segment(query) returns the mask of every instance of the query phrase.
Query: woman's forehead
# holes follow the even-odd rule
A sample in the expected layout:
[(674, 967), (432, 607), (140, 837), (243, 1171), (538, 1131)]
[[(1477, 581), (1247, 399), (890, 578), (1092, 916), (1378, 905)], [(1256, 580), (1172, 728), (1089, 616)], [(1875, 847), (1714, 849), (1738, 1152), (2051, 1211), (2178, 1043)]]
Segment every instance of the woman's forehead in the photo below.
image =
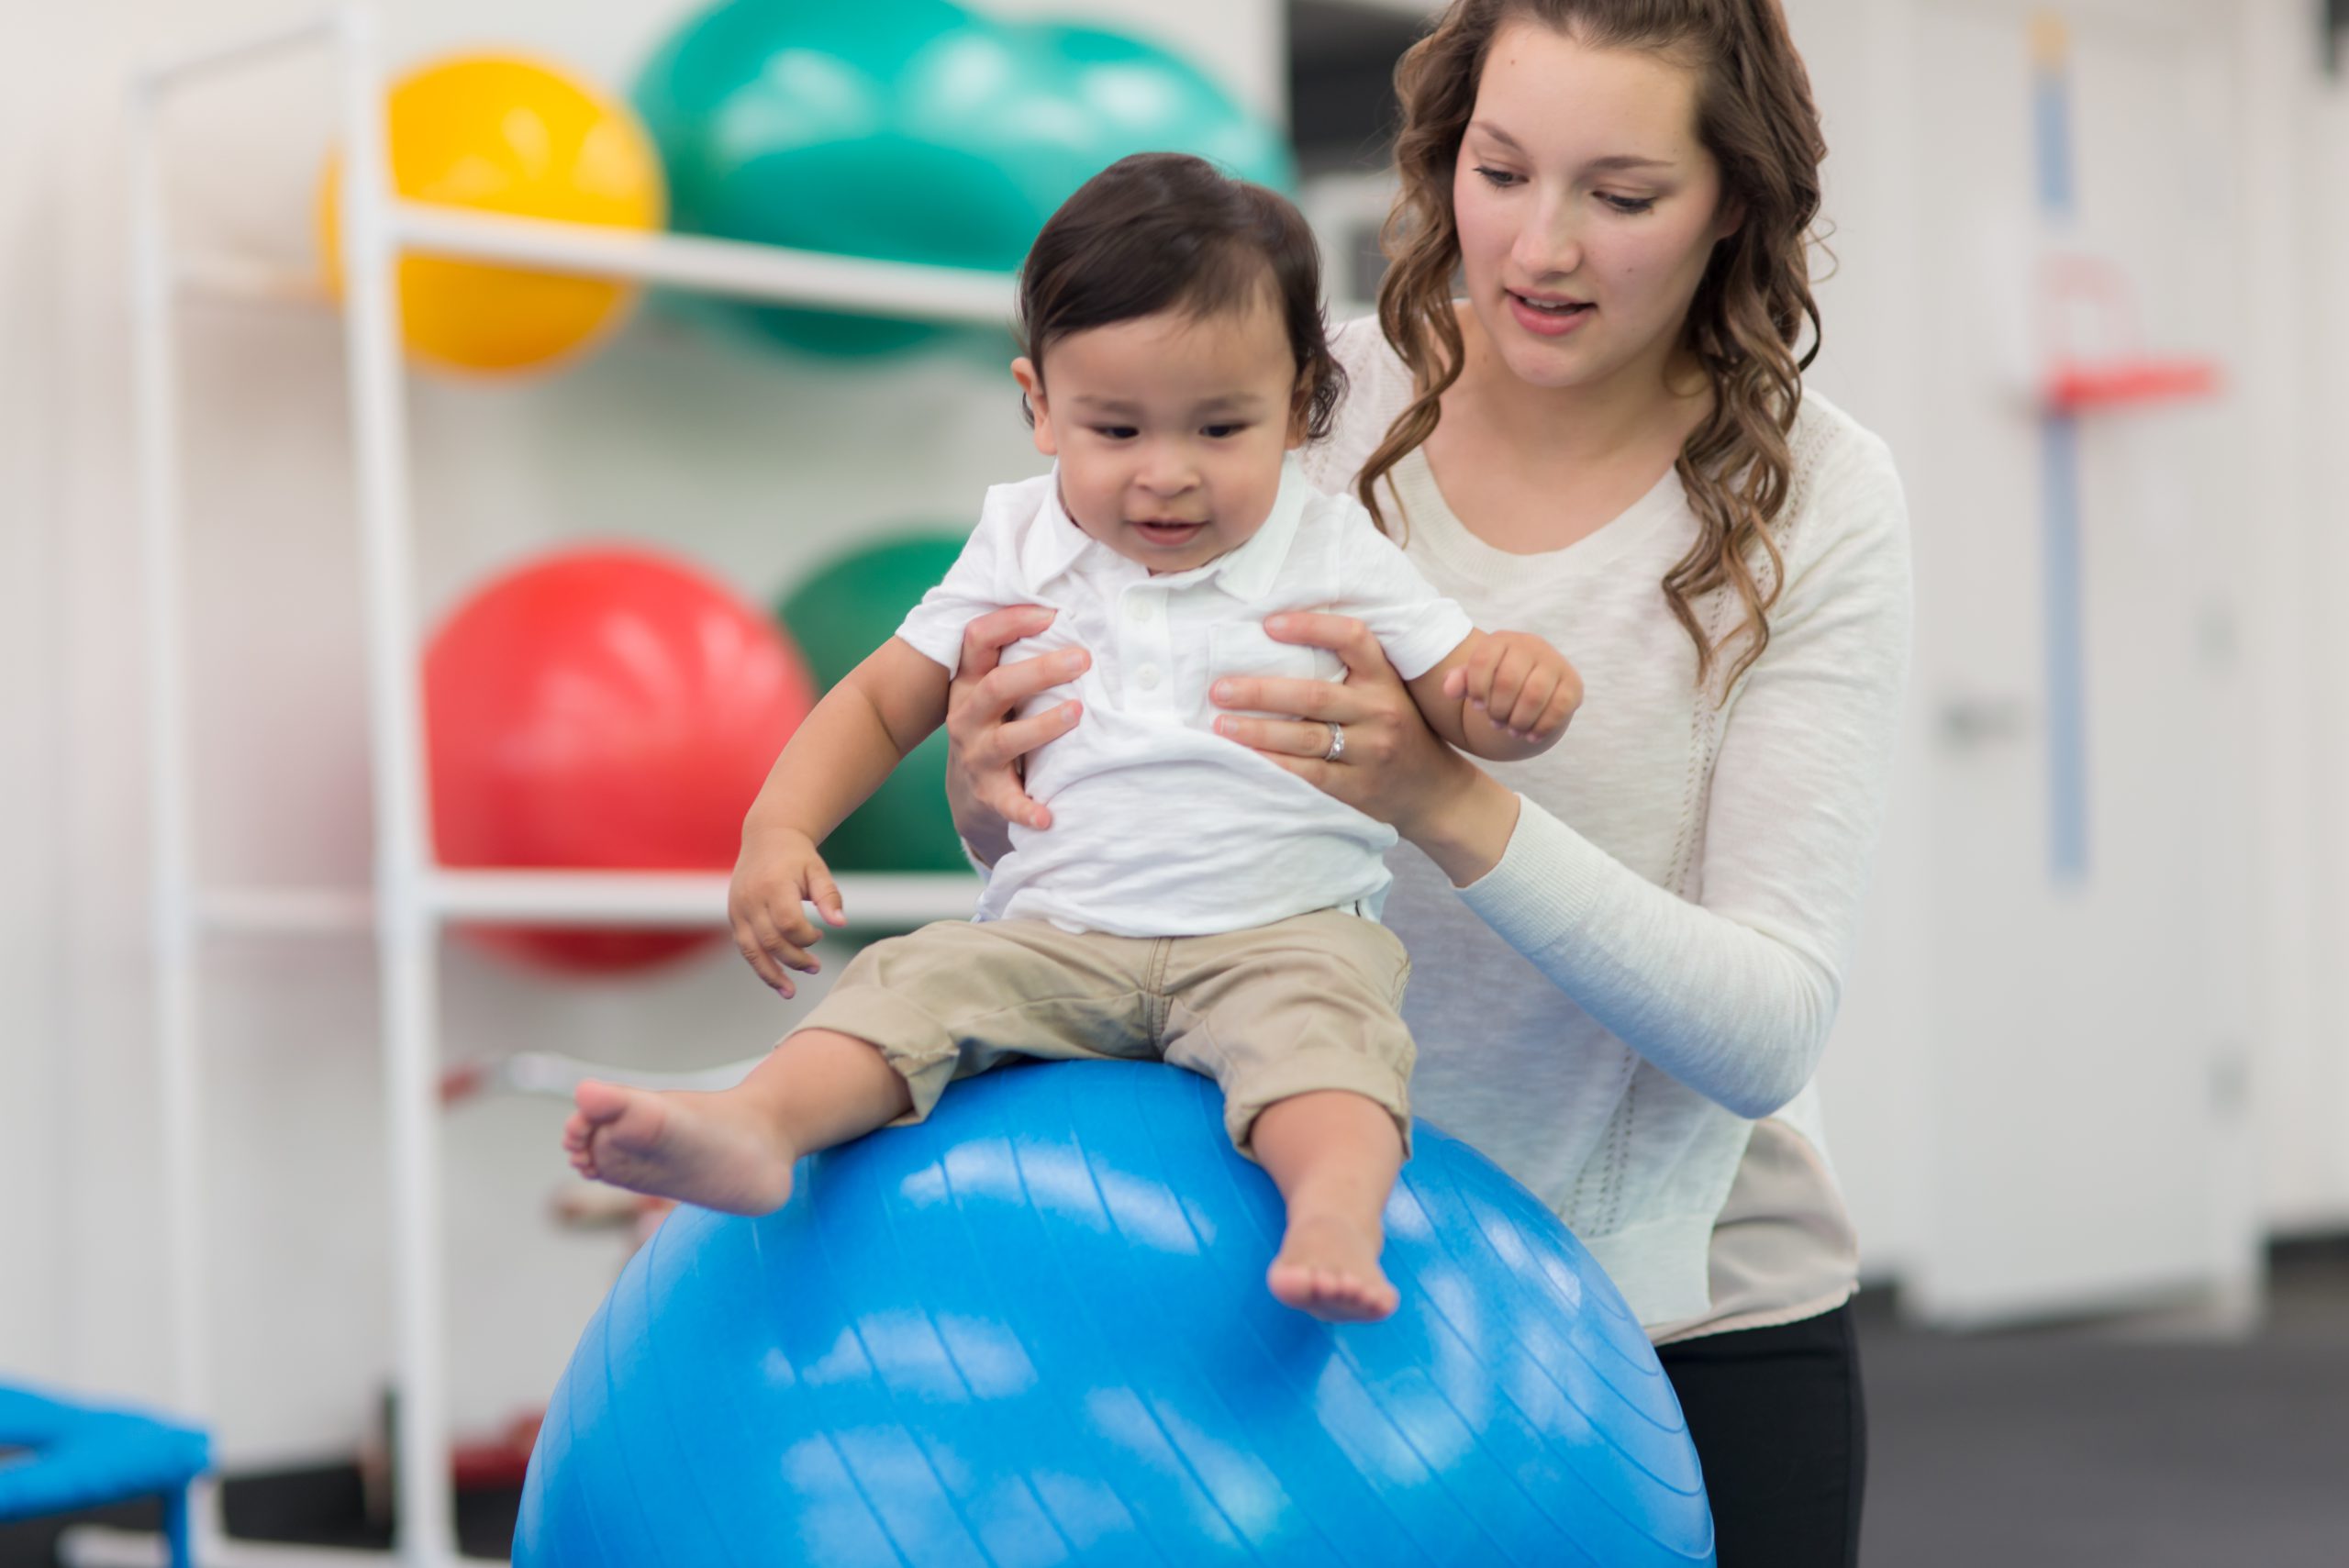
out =
[(1629, 169), (1636, 162), (1675, 165), (1700, 150), (1697, 137), (1698, 73), (1690, 65), (1654, 50), (1596, 46), (1537, 22), (1522, 20), (1506, 25), (1493, 40), (1481, 74), (1471, 126), (1531, 159)]

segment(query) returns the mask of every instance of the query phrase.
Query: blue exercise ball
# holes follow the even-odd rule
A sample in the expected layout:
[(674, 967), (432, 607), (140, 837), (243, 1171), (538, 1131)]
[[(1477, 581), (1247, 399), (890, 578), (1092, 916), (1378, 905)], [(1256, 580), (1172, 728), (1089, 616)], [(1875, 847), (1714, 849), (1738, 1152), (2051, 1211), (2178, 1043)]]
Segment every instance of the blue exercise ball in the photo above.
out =
[(1696, 1457), (1670, 1385), (1625, 1304), (1589, 1255), (1531, 1195), (1466, 1146), (1424, 1125), (1388, 1210), (1385, 1262), (1403, 1301), (1386, 1323), (1332, 1327), (1279, 1306), (1262, 1282), (1282, 1225), (1273, 1184), (1228, 1147), (1213, 1084), (1162, 1063), (1014, 1065), (954, 1085), (928, 1123), (884, 1131), (801, 1163), (790, 1204), (757, 1220), (680, 1208), (636, 1256), (589, 1324), (552, 1397), (529, 1470), (512, 1559), (526, 1568), (701, 1568), (724, 1563), (998, 1568), (1019, 1565), (1602, 1565), (1623, 1568), (1712, 1563), (1712, 1529)]

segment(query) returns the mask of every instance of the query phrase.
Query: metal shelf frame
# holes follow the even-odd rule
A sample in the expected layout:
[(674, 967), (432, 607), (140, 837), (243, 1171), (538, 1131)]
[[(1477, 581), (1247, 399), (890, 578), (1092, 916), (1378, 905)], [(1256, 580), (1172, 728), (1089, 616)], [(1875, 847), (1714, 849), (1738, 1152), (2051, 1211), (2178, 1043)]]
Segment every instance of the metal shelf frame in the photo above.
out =
[[(400, 1408), (395, 1561), (417, 1568), (456, 1565), (447, 1408), (440, 1140), (439, 940), (449, 923), (495, 919), (582, 926), (723, 926), (724, 874), (456, 870), (435, 864), (429, 812), (406, 384), (395, 276), (400, 254), (420, 252), (637, 281), (801, 306), (955, 323), (1005, 324), (1011, 315), (1012, 280), (1002, 274), (871, 261), (679, 235), (632, 234), (438, 208), (399, 199), (391, 183), (385, 98), (373, 10), (355, 2), (151, 65), (133, 79), (128, 100), (135, 395), (147, 647), (156, 1028), (174, 1401), (199, 1420), (212, 1413), (202, 1182), (200, 985), (205, 946), (211, 938), (372, 932), (381, 975), (382, 1100), (388, 1146), (395, 1376)], [(342, 309), (362, 562), (373, 821), (373, 884), (366, 889), (208, 887), (200, 884), (194, 840), (177, 309), (192, 295), (324, 305), (317, 279), (295, 269), (176, 250), (163, 195), (161, 112), (175, 96), (298, 51), (327, 53), (337, 66), (346, 168), (340, 219), (346, 273)], [(970, 914), (979, 884), (974, 875), (863, 875), (840, 879), (858, 926), (890, 929)], [(197, 1560), (210, 1568), (383, 1562), (384, 1554), (231, 1541), (222, 1533), (217, 1486), (199, 1486), (194, 1518)], [(86, 1528), (68, 1535), (67, 1561), (87, 1564), (161, 1563), (158, 1537)]]

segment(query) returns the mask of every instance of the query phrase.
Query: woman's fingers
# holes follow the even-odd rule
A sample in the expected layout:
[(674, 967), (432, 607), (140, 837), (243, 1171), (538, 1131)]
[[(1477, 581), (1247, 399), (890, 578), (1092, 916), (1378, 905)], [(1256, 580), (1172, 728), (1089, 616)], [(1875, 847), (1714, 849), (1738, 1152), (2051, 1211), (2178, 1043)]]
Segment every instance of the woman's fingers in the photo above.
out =
[[(1003, 723), (992, 723), (963, 744), (973, 769), (973, 795), (989, 811), (1029, 828), (1052, 828), (1052, 813), (1022, 789), (1022, 762), (1033, 749), (1074, 728), (1076, 720), (1085, 715), (1085, 706), (1072, 697), (1068, 702), (1055, 702), (1048, 710)], [(1007, 667), (995, 673), (1008, 673), (1018, 667)]]
[(1072, 698), (1044, 712), (1000, 724), (982, 744), (992, 748), (995, 761), (1006, 762), (1023, 756), (1074, 728), (1082, 714), (1082, 703)]
[[(966, 700), (950, 708), (949, 731), (958, 746), (968, 746), (995, 729), (1004, 716), (1030, 697), (1075, 678), (1090, 664), (1089, 655), (1083, 649), (1070, 649), (1014, 662), (993, 669), (971, 686)], [(1032, 748), (1021, 748), (1021, 751), (998, 755), (1000, 761)]]
[(1029, 829), (1052, 828), (1052, 812), (1022, 788), (1022, 758), (1044, 742), (1067, 733), (1085, 713), (1085, 706), (1072, 697), (1068, 702), (1056, 702), (1046, 711), (996, 725), (972, 745), (974, 753), (981, 753), (989, 771), (977, 794), (991, 812)]
[(1301, 721), (1257, 718), (1225, 716), (1216, 721), (1217, 733), (1255, 750), (1301, 758), (1324, 759), (1330, 744), (1330, 726), (1327, 721)]
[(992, 611), (974, 618), (965, 626), (958, 673), (974, 677), (983, 676), (996, 668), (1003, 648), (1023, 638), (1038, 635), (1049, 626), (1058, 612), (1045, 606), (1016, 606)]
[(1049, 809), (1021, 790), (1016, 782), (1006, 782), (1008, 775), (998, 775), (997, 781), (981, 792), (980, 799), (985, 806), (1008, 823), (1034, 828), (1048, 828), (1052, 823)]
[(1338, 653), (1353, 673), (1370, 673), (1387, 667), (1386, 656), (1365, 623), (1353, 617), (1320, 612), (1296, 611), (1270, 617), (1264, 623), (1265, 631), (1277, 640), (1322, 648)]
[(1265, 713), (1291, 715), (1332, 722), (1359, 722), (1361, 710), (1359, 695), (1340, 683), (1298, 678), (1228, 676), (1215, 682), (1210, 697), (1219, 706)]

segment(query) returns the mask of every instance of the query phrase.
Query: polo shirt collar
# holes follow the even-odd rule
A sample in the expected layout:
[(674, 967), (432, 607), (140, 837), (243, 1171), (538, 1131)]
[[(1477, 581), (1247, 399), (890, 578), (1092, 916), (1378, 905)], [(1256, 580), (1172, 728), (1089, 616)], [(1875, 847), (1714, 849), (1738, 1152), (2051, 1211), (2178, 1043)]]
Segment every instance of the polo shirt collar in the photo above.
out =
[[(1275, 500), (1264, 523), (1245, 544), (1191, 572), (1169, 574), (1163, 581), (1179, 586), (1209, 581), (1245, 604), (1261, 600), (1270, 592), (1288, 555), (1312, 491), (1296, 452), (1286, 455)], [(1022, 573), (1030, 591), (1038, 591), (1076, 564), (1088, 549), (1098, 549), (1120, 562), (1126, 561), (1085, 534), (1065, 510), (1060, 497), (1058, 464), (1054, 465), (1037, 524), (1030, 529), (1021, 552)]]
[(1021, 544), (1020, 565), (1025, 586), (1030, 592), (1041, 591), (1068, 569), (1095, 543), (1067, 513), (1060, 499), (1059, 469), (1057, 462), (1047, 476), (1041, 506)]

